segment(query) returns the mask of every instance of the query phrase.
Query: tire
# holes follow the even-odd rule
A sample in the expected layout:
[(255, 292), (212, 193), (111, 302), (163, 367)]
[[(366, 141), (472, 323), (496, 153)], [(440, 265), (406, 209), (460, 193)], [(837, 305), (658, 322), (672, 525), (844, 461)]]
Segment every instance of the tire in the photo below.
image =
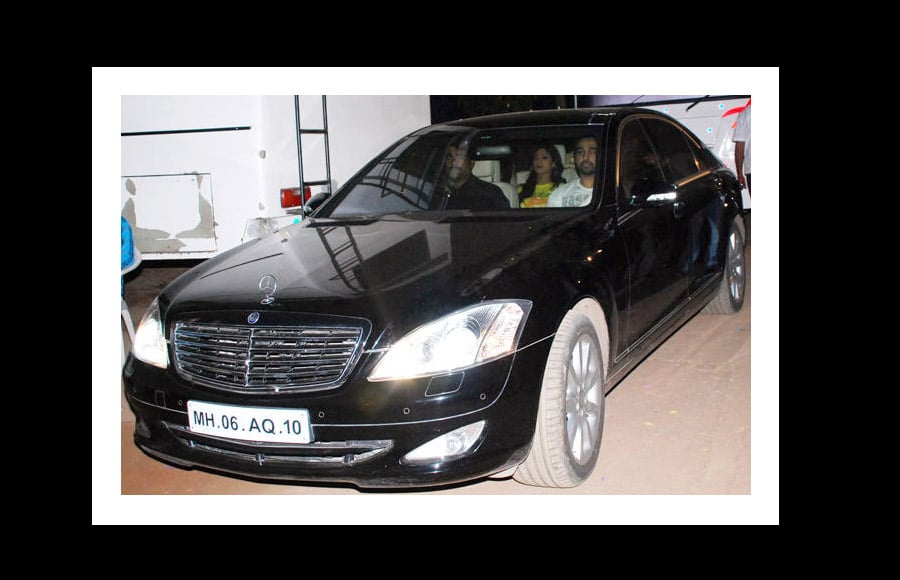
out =
[(564, 318), (553, 340), (544, 374), (534, 437), (529, 454), (513, 476), (516, 481), (529, 485), (547, 487), (575, 487), (589, 477), (597, 461), (601, 442), (605, 408), (605, 383), (603, 355), (594, 325), (585, 314), (571, 310)]
[(734, 314), (740, 311), (743, 305), (745, 294), (746, 272), (746, 266), (744, 246), (744, 228), (742, 219), (739, 215), (732, 223), (729, 233), (726, 260), (722, 279), (715, 295), (711, 301), (701, 312), (708, 314)]

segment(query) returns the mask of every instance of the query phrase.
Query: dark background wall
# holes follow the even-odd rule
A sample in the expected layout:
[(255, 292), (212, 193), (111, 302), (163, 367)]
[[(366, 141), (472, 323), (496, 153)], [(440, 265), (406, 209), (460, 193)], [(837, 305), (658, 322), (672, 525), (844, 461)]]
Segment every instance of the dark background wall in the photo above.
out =
[(550, 95), (538, 96), (522, 95), (500, 96), (460, 95), (432, 95), (430, 99), (432, 123), (436, 123), (483, 115), (518, 111), (541, 110), (564, 108), (570, 108), (574, 106), (574, 96), (556, 96)]
[[(431, 95), (430, 99), (432, 123), (437, 123), (476, 116), (509, 112), (566, 108), (632, 104), (637, 106), (675, 102), (687, 102), (707, 99), (711, 95), (541, 95), (537, 96), (527, 95), (496, 96), (486, 95)], [(719, 96), (718, 98), (731, 98)]]

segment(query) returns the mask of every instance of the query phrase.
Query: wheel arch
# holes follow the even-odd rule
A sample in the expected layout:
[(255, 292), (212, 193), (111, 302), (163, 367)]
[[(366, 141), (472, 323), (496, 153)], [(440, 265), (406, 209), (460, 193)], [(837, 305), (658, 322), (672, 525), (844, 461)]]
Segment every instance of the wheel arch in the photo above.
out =
[[(741, 231), (742, 239), (746, 240), (746, 230), (744, 222), (744, 217), (743, 200), (740, 188), (735, 178), (733, 181), (733, 186), (728, 188), (726, 191), (724, 202), (725, 206), (725, 210), (724, 214), (725, 218), (726, 230), (730, 227), (731, 222), (738, 218), (742, 218), (739, 220)], [(727, 230), (725, 234), (727, 237)]]
[(609, 374), (610, 356), (610, 337), (608, 320), (604, 310), (598, 300), (592, 297), (586, 296), (580, 298), (568, 312), (584, 313), (592, 323), (599, 339), (603, 358), (604, 372), (604, 380)]

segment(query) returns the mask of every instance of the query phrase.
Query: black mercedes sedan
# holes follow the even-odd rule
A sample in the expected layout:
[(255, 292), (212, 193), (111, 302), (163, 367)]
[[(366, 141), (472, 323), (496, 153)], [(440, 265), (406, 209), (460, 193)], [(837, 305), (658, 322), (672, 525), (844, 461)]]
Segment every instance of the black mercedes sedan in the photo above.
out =
[(303, 221), (203, 262), (166, 286), (144, 315), (123, 372), (126, 397), (136, 416), (134, 441), (145, 453), (168, 463), (266, 480), (342, 483), (368, 488), (439, 486), (489, 477), (512, 477), (526, 485), (574, 487), (590, 476), (600, 452), (606, 394), (685, 321), (702, 311), (726, 315), (740, 310), (745, 296), (744, 227), (740, 188), (734, 175), (682, 125), (661, 113), (639, 108), (594, 108), (494, 115), (434, 125), (408, 135), (379, 155), (329, 198), (309, 201)]

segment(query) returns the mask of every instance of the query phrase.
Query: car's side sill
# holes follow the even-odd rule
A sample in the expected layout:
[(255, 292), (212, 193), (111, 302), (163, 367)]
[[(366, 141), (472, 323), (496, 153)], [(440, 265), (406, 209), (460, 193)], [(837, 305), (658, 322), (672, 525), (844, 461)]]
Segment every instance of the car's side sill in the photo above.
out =
[[(672, 324), (672, 329), (676, 328), (672, 321), (677, 317), (682, 316), (692, 303), (699, 297), (705, 294), (710, 286), (719, 283), (723, 277), (719, 272), (690, 294), (669, 313), (626, 349), (619, 353), (613, 362), (618, 367), (607, 379), (612, 382), (618, 377), (625, 374), (636, 364), (636, 360), (620, 366), (621, 362), (625, 360), (635, 351), (645, 346), (645, 342), (651, 339), (663, 327)], [(656, 344), (660, 344), (670, 336), (671, 330), (663, 335)], [(700, 311), (698, 308), (694, 314)]]

